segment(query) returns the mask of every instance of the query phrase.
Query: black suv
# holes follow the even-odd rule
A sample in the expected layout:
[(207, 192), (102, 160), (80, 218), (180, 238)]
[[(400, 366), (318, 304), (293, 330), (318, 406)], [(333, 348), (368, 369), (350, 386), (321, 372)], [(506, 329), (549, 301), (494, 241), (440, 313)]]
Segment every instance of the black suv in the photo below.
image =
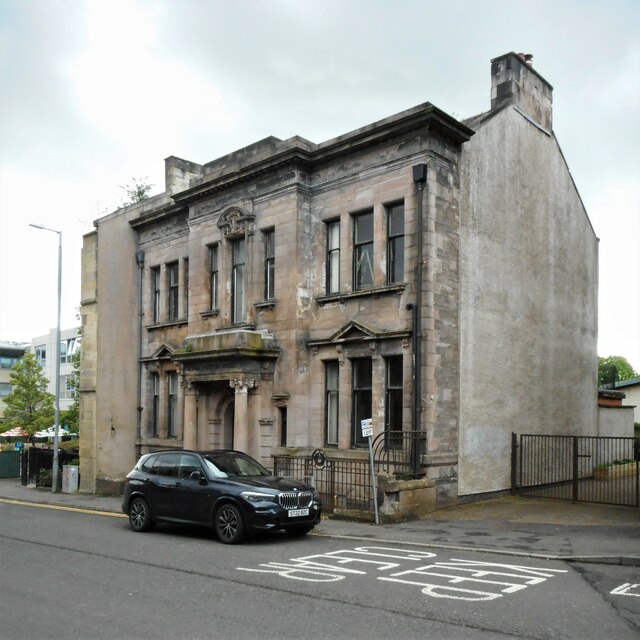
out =
[(178, 450), (151, 453), (142, 456), (125, 480), (123, 512), (128, 515), (131, 528), (135, 531), (150, 531), (157, 522), (191, 523), (212, 526), (223, 543), (236, 544), (251, 532), (282, 529), (293, 535), (305, 535), (320, 521), (321, 503), (313, 487), (291, 479), (273, 476), (253, 458), (241, 452), (224, 450), (203, 452)]

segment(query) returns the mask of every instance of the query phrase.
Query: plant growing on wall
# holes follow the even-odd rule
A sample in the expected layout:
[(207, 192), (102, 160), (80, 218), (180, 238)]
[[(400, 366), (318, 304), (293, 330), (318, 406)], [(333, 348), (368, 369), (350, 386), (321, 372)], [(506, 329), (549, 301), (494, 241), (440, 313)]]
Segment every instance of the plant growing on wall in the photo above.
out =
[(120, 206), (125, 206), (146, 200), (149, 196), (149, 194), (154, 185), (148, 182), (148, 178), (140, 179), (132, 178), (132, 182), (120, 187), (125, 193), (125, 197)]
[(38, 431), (51, 427), (54, 421), (54, 395), (47, 392), (48, 381), (42, 372), (34, 354), (28, 353), (19, 361), (15, 364), (10, 373), (11, 393), (4, 398), (5, 407), (3, 427), (10, 428), (21, 427), (31, 435)]

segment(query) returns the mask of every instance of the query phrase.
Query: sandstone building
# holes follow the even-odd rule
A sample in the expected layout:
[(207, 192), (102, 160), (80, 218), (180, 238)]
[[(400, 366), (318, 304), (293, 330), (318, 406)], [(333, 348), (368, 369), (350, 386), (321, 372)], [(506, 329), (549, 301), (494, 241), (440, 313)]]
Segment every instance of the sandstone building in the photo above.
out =
[[(201, 166), (172, 156), (166, 160), (166, 191), (99, 219), (84, 240), (82, 289), (81, 446), (81, 490), (115, 491), (139, 454), (163, 447), (234, 448), (246, 451), (270, 467), (273, 453), (323, 451), (329, 456), (365, 455), (359, 420), (372, 417), (374, 432), (425, 431), (427, 448), (419, 461), (425, 475), (434, 481), (440, 505), (464, 495), (508, 488), (510, 432), (596, 433), (597, 241), (552, 129), (552, 88), (522, 55), (510, 53), (491, 61), (491, 110), (462, 123), (428, 102), (318, 145), (298, 136), (284, 141), (271, 137)], [(559, 372), (571, 362), (571, 390), (558, 389)]]

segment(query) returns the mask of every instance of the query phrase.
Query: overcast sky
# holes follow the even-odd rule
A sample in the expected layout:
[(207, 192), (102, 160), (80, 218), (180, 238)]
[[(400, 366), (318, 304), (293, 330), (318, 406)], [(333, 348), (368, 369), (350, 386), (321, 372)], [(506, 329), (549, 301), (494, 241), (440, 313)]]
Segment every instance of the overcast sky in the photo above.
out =
[(554, 129), (600, 242), (599, 355), (623, 355), (640, 371), (640, 2), (636, 0), (537, 0), (533, 2), (459, 0), (454, 3), (413, 0), (376, 1), (352, 0), (0, 0), (0, 340), (29, 341), (56, 325), (57, 235), (28, 227), (32, 222), (63, 231), (63, 328), (75, 327), (80, 294), (80, 252), (83, 234), (91, 230), (93, 220), (117, 207), (124, 194), (120, 187), (142, 177), (154, 184), (153, 193), (163, 191), (164, 158), (172, 154), (201, 164), (270, 135), (285, 139), (297, 134), (318, 143), (428, 100), (461, 120), (490, 107), (490, 59), (511, 51), (533, 53), (535, 69), (554, 86)]

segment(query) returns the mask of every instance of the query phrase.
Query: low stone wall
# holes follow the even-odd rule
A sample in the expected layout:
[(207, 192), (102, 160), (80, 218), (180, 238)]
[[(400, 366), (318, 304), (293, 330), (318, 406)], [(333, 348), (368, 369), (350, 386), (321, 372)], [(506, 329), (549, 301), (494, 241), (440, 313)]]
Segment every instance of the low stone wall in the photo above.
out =
[(436, 490), (434, 482), (430, 479), (404, 480), (383, 476), (378, 478), (378, 495), (383, 497), (379, 506), (380, 519), (384, 522), (394, 522), (419, 517), (435, 510), (436, 506)]

